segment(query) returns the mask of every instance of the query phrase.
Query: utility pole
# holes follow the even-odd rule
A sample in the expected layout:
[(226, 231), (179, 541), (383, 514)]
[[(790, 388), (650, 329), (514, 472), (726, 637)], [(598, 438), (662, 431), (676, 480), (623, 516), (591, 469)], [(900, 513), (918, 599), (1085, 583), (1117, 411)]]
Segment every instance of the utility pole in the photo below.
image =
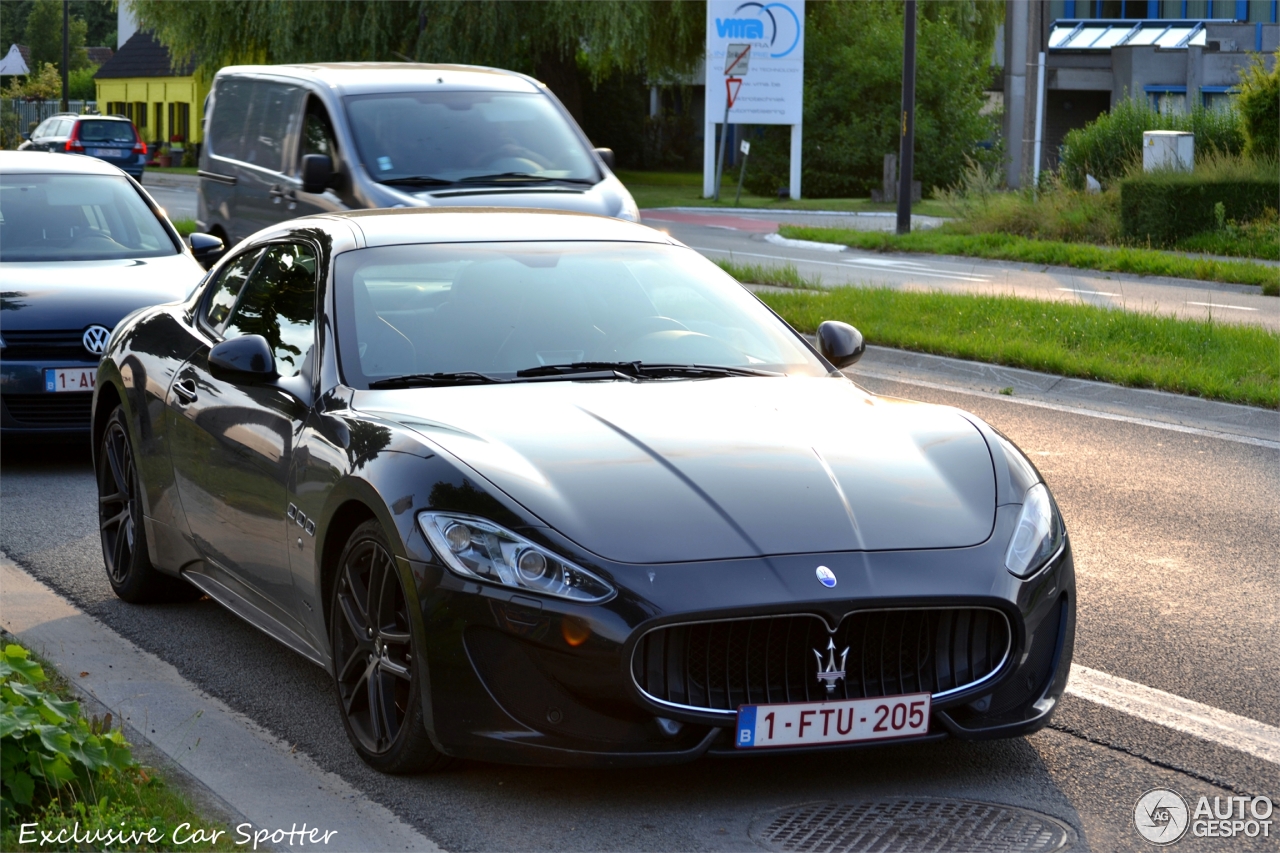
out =
[(904, 50), (900, 131), (899, 174), (898, 201), (896, 225), (896, 234), (910, 234), (913, 177), (914, 111), (916, 56), (916, 0), (905, 0), (904, 21)]
[(63, 0), (62, 43), (61, 82), (61, 110), (65, 112), (69, 111), (69, 0)]

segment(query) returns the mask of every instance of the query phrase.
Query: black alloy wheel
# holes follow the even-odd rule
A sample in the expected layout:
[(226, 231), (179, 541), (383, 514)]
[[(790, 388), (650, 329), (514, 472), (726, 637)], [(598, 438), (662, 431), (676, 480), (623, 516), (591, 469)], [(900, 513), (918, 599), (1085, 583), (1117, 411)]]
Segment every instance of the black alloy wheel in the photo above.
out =
[(150, 560), (142, 524), (141, 486), (123, 409), (117, 406), (107, 421), (97, 453), (97, 481), (99, 497), (99, 525), (105, 566), (110, 584), (118, 597), (131, 603), (190, 600), (200, 597), (200, 591), (183, 580), (165, 575), (156, 570)]
[(407, 773), (442, 769), (449, 760), (432, 746), (424, 727), (408, 604), (396, 563), (379, 524), (369, 520), (355, 530), (341, 556), (329, 614), (333, 663), (339, 706), (348, 736), (364, 762), (385, 773)]

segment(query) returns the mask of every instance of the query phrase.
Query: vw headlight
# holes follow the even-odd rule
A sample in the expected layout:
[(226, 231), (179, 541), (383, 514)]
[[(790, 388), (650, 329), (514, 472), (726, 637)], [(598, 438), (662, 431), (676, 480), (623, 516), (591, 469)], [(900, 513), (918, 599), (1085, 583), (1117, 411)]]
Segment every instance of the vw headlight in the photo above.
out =
[(1018, 577), (1027, 577), (1039, 568), (1058, 551), (1062, 544), (1064, 536), (1063, 526), (1057, 515), (1048, 491), (1044, 483), (1037, 483), (1026, 492), (1015, 530), (1007, 549), (1005, 561), (1007, 569)]
[(446, 513), (422, 512), (418, 517), (419, 524), (436, 554), (455, 573), (470, 579), (484, 580), (505, 586), (554, 596), (584, 603), (598, 603), (610, 597), (615, 589), (598, 577), (524, 538), (491, 522), (476, 517)]

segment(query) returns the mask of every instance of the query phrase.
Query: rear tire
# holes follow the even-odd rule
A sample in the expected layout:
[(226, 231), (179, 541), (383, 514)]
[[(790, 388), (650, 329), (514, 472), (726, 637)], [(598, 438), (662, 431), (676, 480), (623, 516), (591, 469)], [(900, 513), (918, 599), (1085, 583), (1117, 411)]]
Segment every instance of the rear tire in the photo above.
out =
[(371, 519), (355, 529), (340, 557), (329, 613), (333, 669), (339, 709), (347, 735), (358, 754), (371, 767), (387, 774), (405, 774), (441, 770), (453, 762), (434, 748), (426, 732), (421, 705), (421, 681), (415, 656), (407, 600), (393, 553), (379, 524)]
[(150, 562), (143, 522), (140, 481), (123, 409), (117, 405), (109, 417), (98, 448), (96, 477), (98, 486), (100, 534), (107, 577), (116, 595), (123, 600), (132, 603), (193, 600), (200, 597), (200, 591), (185, 581), (160, 573)]

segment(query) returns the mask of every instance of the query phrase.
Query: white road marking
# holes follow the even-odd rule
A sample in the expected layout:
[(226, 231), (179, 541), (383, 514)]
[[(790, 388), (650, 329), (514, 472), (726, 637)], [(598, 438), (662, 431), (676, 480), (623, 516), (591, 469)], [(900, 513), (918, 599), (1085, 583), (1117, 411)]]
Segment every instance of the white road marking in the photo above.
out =
[(1066, 693), (1161, 726), (1233, 749), (1274, 764), (1280, 764), (1280, 728), (1215, 708), (1169, 693), (1079, 665), (1072, 665)]
[(768, 242), (780, 246), (828, 252), (841, 252), (849, 247), (841, 244), (786, 238), (776, 233), (766, 234), (764, 239)]
[(1121, 294), (1111, 292), (1099, 291), (1081, 288), (1059, 287), (1058, 286), (1057, 291), (1080, 293), (1081, 294), (1101, 296), (1116, 296)]
[(846, 260), (845, 265), (875, 269), (881, 271), (894, 272), (914, 276), (921, 276), (965, 281), (976, 283), (986, 283), (990, 281), (990, 276), (956, 273), (947, 273), (907, 267), (889, 267), (881, 263), (877, 263), (872, 259)]
[(1214, 308), (1222, 308), (1238, 310), (1253, 311), (1258, 311), (1259, 309), (1250, 307), (1230, 305), (1217, 303), (1189, 301), (1185, 303), (1191, 305), (1202, 306)]
[[(860, 259), (838, 262), (789, 257), (706, 247), (689, 246), (699, 252), (712, 252), (731, 256), (740, 256), (776, 260), (791, 263), (813, 264), (831, 266), (846, 269), (866, 263), (866, 268), (885, 271), (882, 264), (876, 263), (877, 259)], [(989, 283), (990, 277), (979, 274), (947, 273), (938, 273), (925, 272), (912, 269), (904, 269), (898, 271), (924, 276), (963, 280), (978, 283)]]
[(1016, 397), (905, 377), (891, 373), (857, 368), (845, 371), (855, 382), (862, 376), (948, 392), (978, 397), (1008, 403), (1120, 422), (1279, 450), (1280, 441), (1272, 440), (1193, 427), (1055, 403)]

